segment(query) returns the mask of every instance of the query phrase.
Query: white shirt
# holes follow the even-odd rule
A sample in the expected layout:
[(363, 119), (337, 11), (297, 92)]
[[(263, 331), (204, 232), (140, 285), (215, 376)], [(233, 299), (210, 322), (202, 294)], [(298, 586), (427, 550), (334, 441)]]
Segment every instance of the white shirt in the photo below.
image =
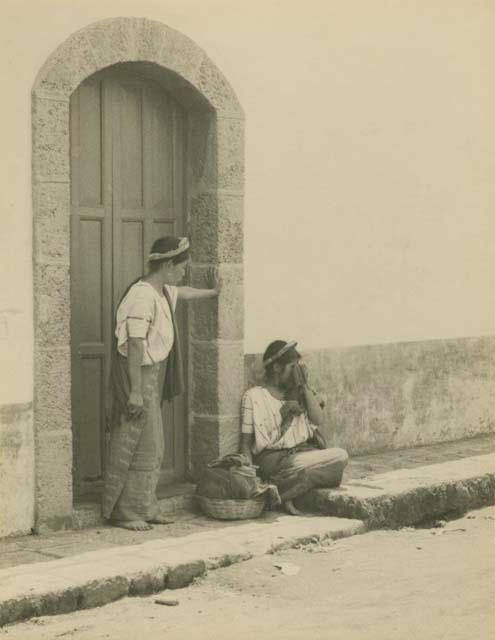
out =
[(250, 389), (245, 393), (242, 402), (242, 421), (241, 432), (245, 434), (254, 434), (254, 439), (252, 451), (255, 456), (265, 449), (289, 449), (305, 442), (313, 437), (315, 427), (310, 422), (306, 413), (293, 417), (290, 425), (286, 432), (282, 435), (281, 427), (282, 421), (280, 410), (284, 402), (276, 398), (264, 387), (258, 386)]
[[(140, 338), (144, 339), (143, 365), (150, 365), (165, 360), (170, 353), (174, 340), (173, 324), (169, 306), (166, 297), (158, 293), (152, 285), (144, 281), (137, 281), (130, 289), (117, 310), (115, 334), (118, 342), (118, 352), (127, 357), (128, 338)], [(166, 285), (175, 312), (178, 293), (177, 287)]]

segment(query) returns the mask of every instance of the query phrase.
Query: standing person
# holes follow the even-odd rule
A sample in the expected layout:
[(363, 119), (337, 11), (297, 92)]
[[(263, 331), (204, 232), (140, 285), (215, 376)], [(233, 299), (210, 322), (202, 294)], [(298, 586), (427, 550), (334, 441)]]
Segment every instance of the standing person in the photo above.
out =
[(103, 498), (103, 514), (113, 525), (136, 531), (149, 530), (152, 524), (167, 524), (172, 521), (160, 514), (156, 491), (164, 454), (164, 440), (161, 407), (163, 401), (169, 401), (183, 392), (183, 376), (180, 344), (175, 315), (176, 300), (197, 300), (218, 296), (220, 283), (215, 273), (211, 275), (215, 288), (205, 289), (177, 286), (185, 275), (189, 257), (189, 240), (167, 235), (155, 241), (148, 259), (149, 272), (130, 286), (119, 305), (116, 316), (115, 341), (111, 377), (111, 393), (112, 399), (110, 447)]
[(348, 453), (340, 448), (326, 448), (325, 440), (319, 429), (323, 422), (323, 410), (317, 395), (308, 385), (308, 372), (296, 349), (297, 343), (276, 340), (267, 347), (263, 357), (266, 385), (254, 387), (245, 392), (242, 403), (241, 452), (259, 466), (261, 476), (278, 487), (283, 506), (289, 514), (300, 515), (292, 501), (315, 487), (332, 488), (340, 485), (344, 469), (348, 461)]

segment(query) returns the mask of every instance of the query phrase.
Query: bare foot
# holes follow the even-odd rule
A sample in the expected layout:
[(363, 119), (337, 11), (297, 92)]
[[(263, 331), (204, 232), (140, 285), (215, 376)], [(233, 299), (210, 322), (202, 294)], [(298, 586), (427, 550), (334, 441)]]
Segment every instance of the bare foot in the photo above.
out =
[(176, 521), (175, 520), (172, 516), (166, 516), (162, 514), (159, 514), (153, 518), (149, 520), (147, 520), (148, 523), (157, 524), (167, 525), (168, 524), (172, 524)]
[(144, 531), (151, 530), (152, 526), (146, 522), (142, 520), (122, 521), (116, 520), (111, 522), (112, 525), (115, 526), (133, 531)]
[(296, 508), (293, 503), (292, 500), (287, 500), (282, 505), (284, 509), (288, 514), (297, 516), (301, 516), (304, 514)]

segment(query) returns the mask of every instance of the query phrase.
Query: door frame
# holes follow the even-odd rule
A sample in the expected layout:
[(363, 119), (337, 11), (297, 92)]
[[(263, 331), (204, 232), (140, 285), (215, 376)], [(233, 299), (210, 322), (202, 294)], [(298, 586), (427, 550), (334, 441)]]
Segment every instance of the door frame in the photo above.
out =
[(243, 273), (244, 116), (238, 101), (229, 83), (205, 53), (189, 38), (161, 23), (142, 18), (116, 18), (93, 23), (72, 35), (51, 54), (37, 76), (32, 93), (33, 284), (34, 324), (34, 405), (36, 486), (35, 505), (35, 531), (53, 530), (72, 526), (73, 493), (72, 487), (71, 367), (70, 334), (70, 226), (69, 99), (82, 80), (111, 65), (130, 64), (141, 73), (160, 82), (187, 110), (186, 191), (186, 222), (192, 247), (191, 284), (204, 287), (208, 267), (219, 266), (224, 285), (219, 300), (198, 303), (189, 310), (189, 352), (186, 365), (189, 372), (186, 472), (190, 479), (196, 479), (210, 459), (237, 450), (239, 438), (239, 407), (244, 385)]

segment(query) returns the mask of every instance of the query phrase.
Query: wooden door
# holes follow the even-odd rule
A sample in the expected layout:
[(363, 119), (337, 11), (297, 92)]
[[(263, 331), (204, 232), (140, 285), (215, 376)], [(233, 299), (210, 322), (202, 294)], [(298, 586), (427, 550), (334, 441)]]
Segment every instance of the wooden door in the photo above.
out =
[[(126, 287), (146, 271), (146, 259), (154, 239), (164, 235), (184, 233), (184, 189), (183, 185), (184, 115), (180, 107), (161, 86), (127, 71), (110, 70), (97, 74), (83, 83), (71, 98), (71, 263), (72, 417), (74, 440), (74, 472), (75, 492), (78, 496), (98, 493), (101, 489), (105, 463), (106, 427), (105, 403), (116, 307)], [(183, 480), (185, 443), (186, 399), (182, 397), (163, 409), (166, 451), (162, 474), (163, 484)], [(179, 307), (178, 313), (183, 339), (187, 335), (185, 311)]]

